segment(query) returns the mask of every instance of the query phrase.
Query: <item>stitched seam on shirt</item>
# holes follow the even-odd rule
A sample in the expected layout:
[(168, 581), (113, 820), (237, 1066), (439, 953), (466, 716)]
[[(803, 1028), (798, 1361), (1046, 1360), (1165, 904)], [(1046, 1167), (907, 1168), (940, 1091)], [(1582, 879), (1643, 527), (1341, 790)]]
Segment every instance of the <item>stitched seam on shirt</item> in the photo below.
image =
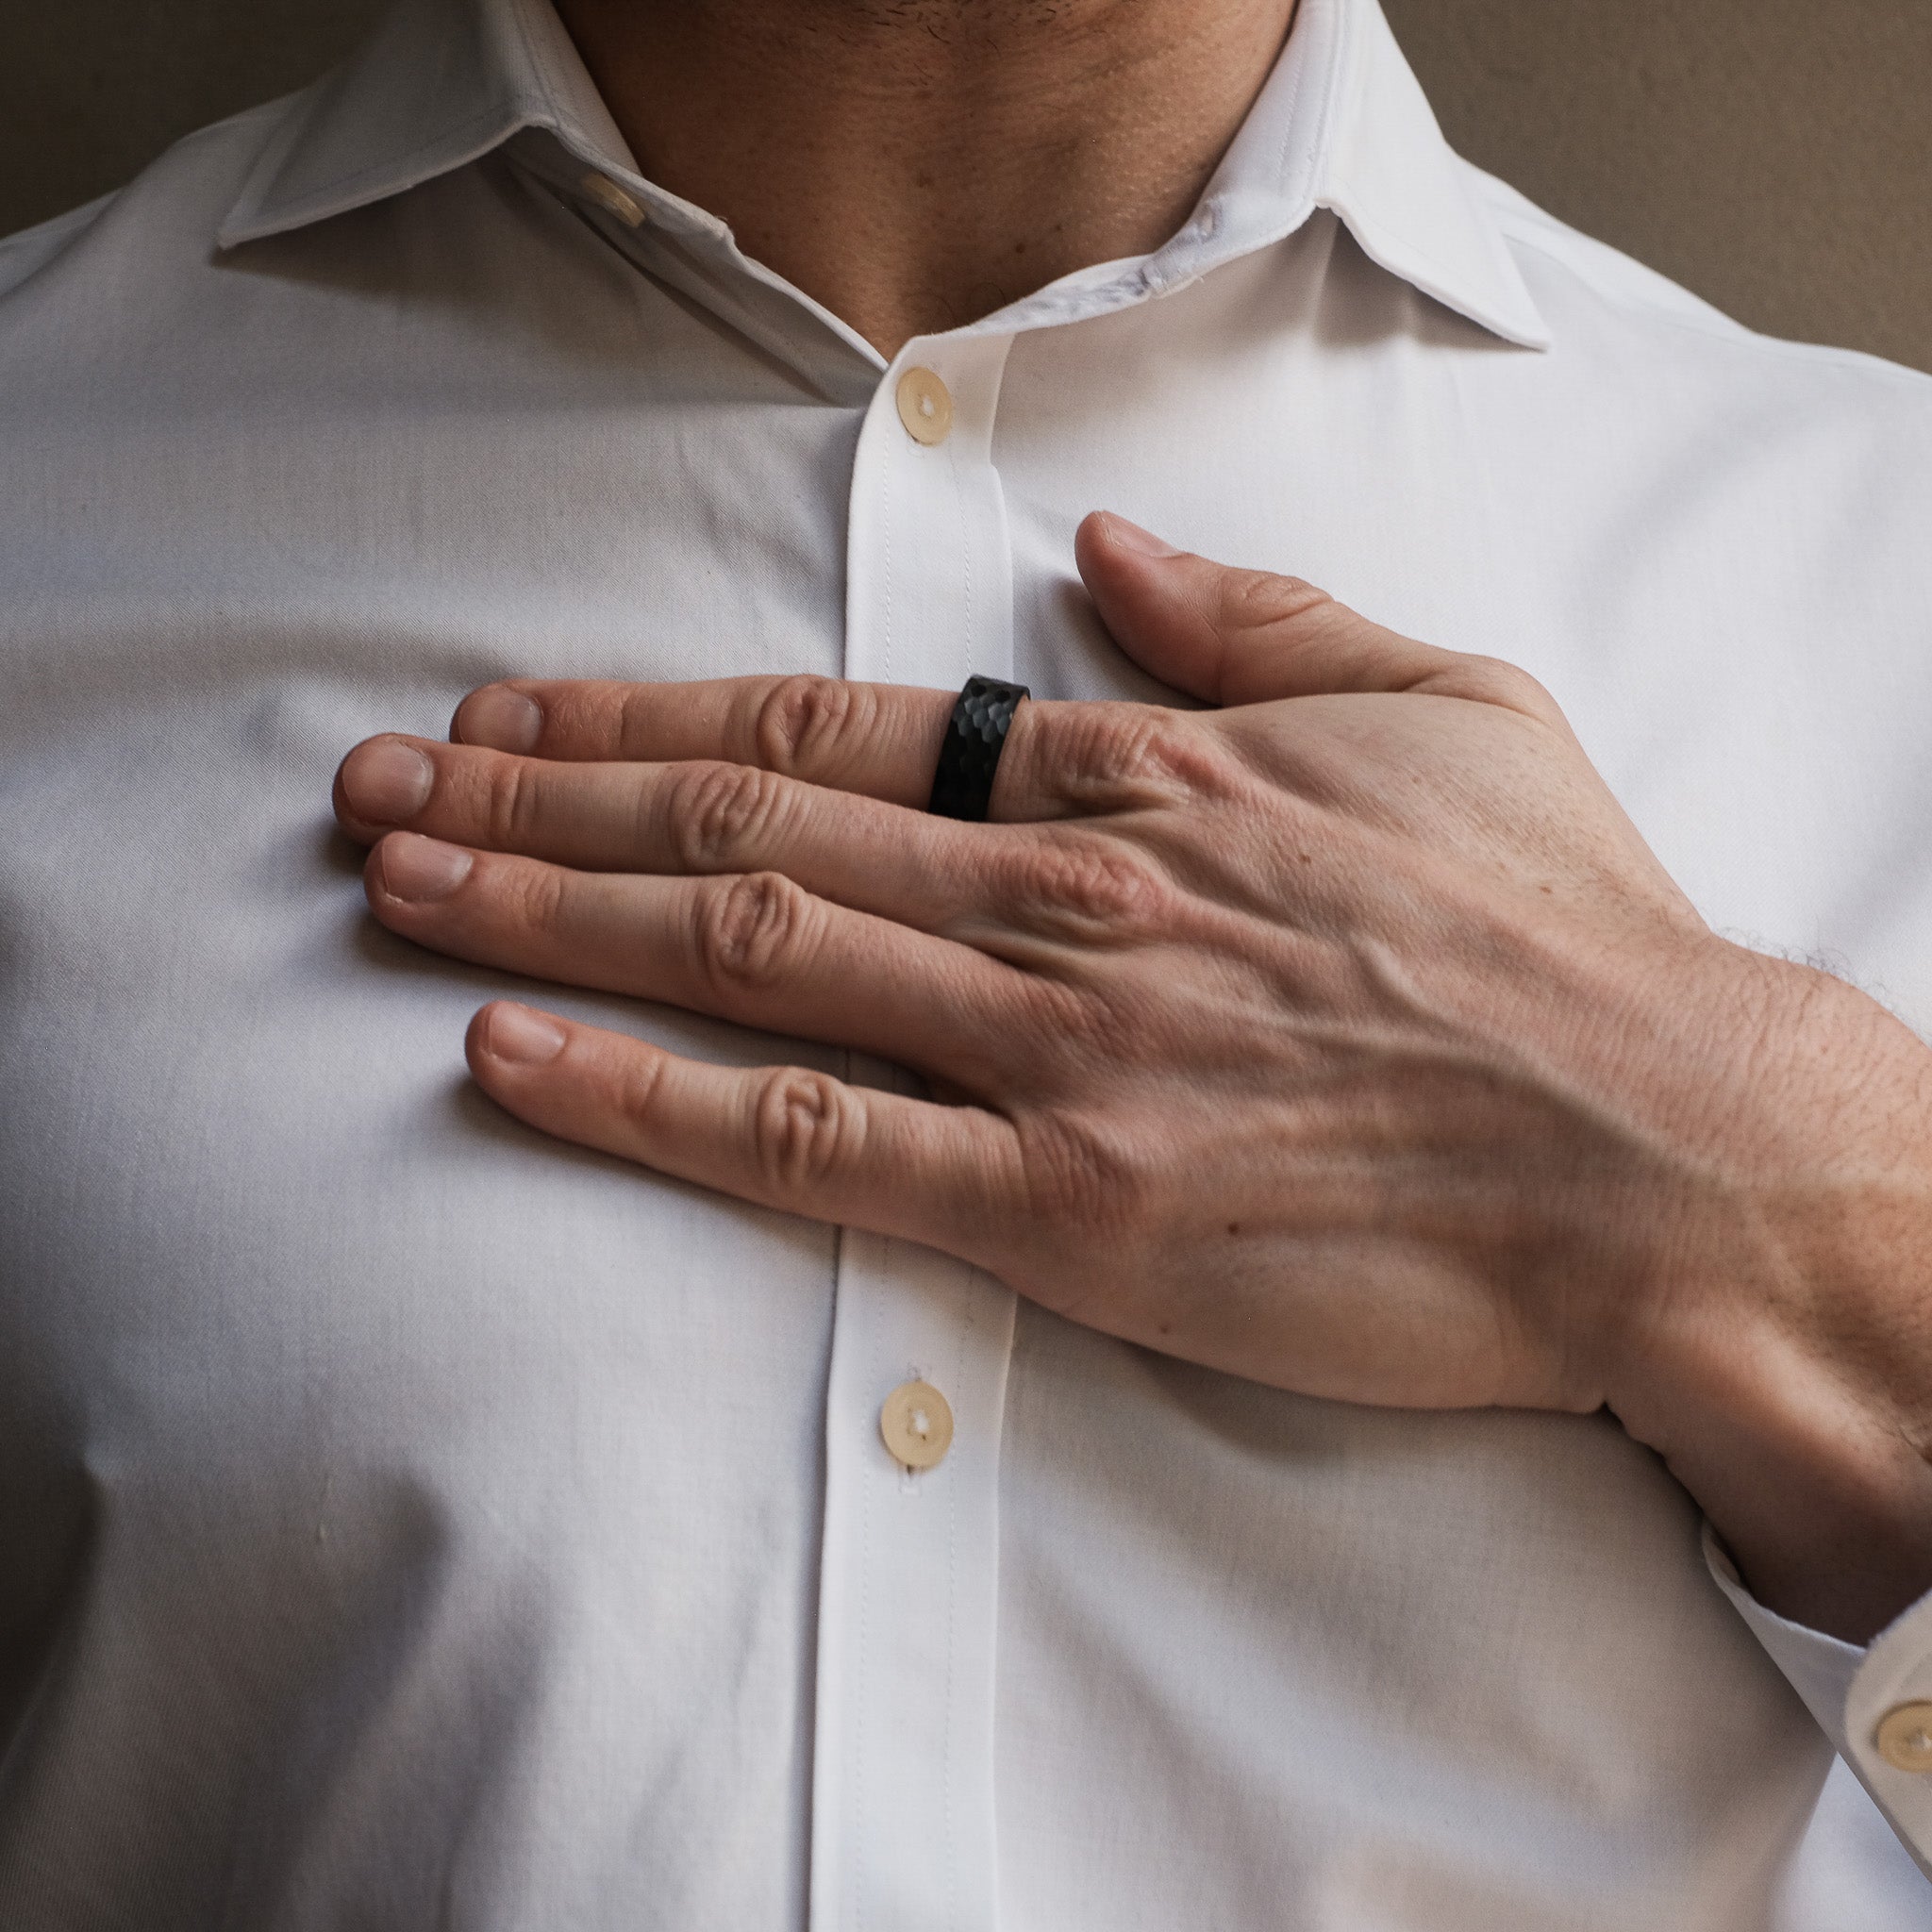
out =
[(958, 524), (961, 534), (961, 558), (963, 582), (966, 675), (969, 678), (975, 671), (974, 589), (973, 563), (974, 537), (971, 520), (964, 512), (967, 507), (960, 464), (957, 453), (949, 448), (949, 463), (957, 502), (961, 511)]
[(528, 65), (536, 74), (553, 108), (557, 106), (555, 77), (539, 54), (529, 33), (525, 8), (517, 0), (513, 0), (508, 9)]
[(894, 682), (892, 668), (893, 650), (895, 520), (890, 511), (875, 520), (885, 533), (882, 576), (881, 617), (882, 644), (881, 666), (883, 681), (889, 685)]
[[(863, 1463), (858, 1471), (858, 1492), (863, 1502), (858, 1555), (859, 1602), (856, 1675), (858, 1688), (853, 1724), (847, 1735), (848, 1747), (856, 1741), (857, 1749), (846, 1754), (855, 1760), (852, 1771), (852, 1821), (850, 1837), (841, 1845), (841, 1857), (854, 1932), (862, 1932), (867, 1898), (866, 1874), (861, 1848), (864, 1842), (865, 1778), (868, 1757), (866, 1722), (870, 1685), (867, 1661), (870, 1657), (871, 1561), (873, 1506)], [(870, 1323), (864, 1383), (868, 1400), (878, 1385), (876, 1325)], [(874, 1258), (881, 1276), (886, 1274), (892, 1243), (888, 1238), (871, 1237), (868, 1243), (876, 1243)]]
[[(941, 1811), (945, 1851), (945, 1892), (948, 1921), (962, 1930), (956, 1765), (957, 1662), (958, 1640), (958, 1542), (961, 1502), (959, 1471), (956, 1467), (948, 1516), (947, 1629), (943, 1719), (941, 1739), (942, 1769)], [(966, 675), (969, 679), (975, 670), (975, 587), (974, 566), (976, 531), (969, 517), (960, 517), (966, 650)], [(967, 1389), (967, 1341), (973, 1325), (971, 1271), (962, 1266), (969, 1295), (956, 1341), (953, 1386), (963, 1394)], [(958, 448), (948, 447), (948, 458), (957, 499), (965, 508), (965, 477)]]
[(551, 125), (560, 139), (569, 133), (587, 150), (595, 147), (575, 117), (566, 117), (561, 108), (558, 72), (546, 64), (530, 35), (525, 7), (514, 3), (508, 10), (529, 66), (535, 73), (543, 90), (546, 104), (552, 114)]
[[(949, 1514), (948, 1553), (948, 1614), (944, 1724), (942, 1733), (943, 1769), (942, 1804), (946, 1850), (946, 1890), (949, 1917), (959, 1926), (958, 1851), (955, 1787), (954, 1715), (956, 1692), (955, 1673), (958, 1641), (958, 1553), (959, 1507), (956, 1469), (954, 1499)], [(973, 1287), (971, 1269), (959, 1263), (968, 1284), (969, 1299), (957, 1340), (953, 1386), (963, 1393), (967, 1389), (967, 1341), (973, 1326), (971, 1293)]]
[[(1306, 149), (1309, 162), (1308, 196), (1311, 202), (1319, 188), (1319, 159), (1326, 153), (1337, 89), (1331, 84), (1325, 91), (1318, 120)], [(1295, 138), (1297, 111), (1308, 79), (1308, 64), (1303, 61), (1296, 70), (1293, 90), (1284, 108), (1284, 136), (1277, 166), (1277, 187), (1288, 174), (1290, 151)], [(1341, 45), (1330, 69), (1331, 80), (1337, 67), (1344, 65), (1355, 50), (1347, 38), (1350, 27), (1347, 8), (1336, 8), (1336, 33)], [(1353, 69), (1343, 79), (1353, 80)]]

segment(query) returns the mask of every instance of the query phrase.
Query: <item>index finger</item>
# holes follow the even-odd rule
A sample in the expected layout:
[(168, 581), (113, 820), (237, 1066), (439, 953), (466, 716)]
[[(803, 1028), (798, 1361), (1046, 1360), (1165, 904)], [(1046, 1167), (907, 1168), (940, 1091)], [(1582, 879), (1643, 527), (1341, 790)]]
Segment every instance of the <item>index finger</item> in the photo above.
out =
[[(941, 743), (957, 694), (924, 688), (864, 683), (802, 674), (650, 685), (608, 680), (508, 680), (474, 691), (458, 707), (450, 725), (452, 741), (535, 757), (573, 761), (672, 763), (703, 758), (758, 767), (806, 782), (923, 810), (929, 801)], [(1019, 823), (1067, 816), (1076, 808), (1047, 775), (1041, 747), (1050, 713), (1070, 708), (1030, 701), (1018, 708), (1001, 756), (989, 817)]]

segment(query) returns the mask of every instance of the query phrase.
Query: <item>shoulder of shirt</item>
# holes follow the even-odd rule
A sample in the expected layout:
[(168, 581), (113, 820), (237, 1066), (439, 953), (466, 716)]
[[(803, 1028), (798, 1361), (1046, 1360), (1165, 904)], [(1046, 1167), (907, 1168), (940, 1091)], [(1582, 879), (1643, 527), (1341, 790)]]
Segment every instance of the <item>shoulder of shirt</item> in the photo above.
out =
[(1793, 374), (1803, 369), (1871, 381), (1890, 390), (1906, 389), (1932, 403), (1932, 375), (1864, 352), (1791, 341), (1758, 333), (1637, 259), (1564, 224), (1507, 184), (1465, 161), (1466, 169), (1512, 251), (1533, 253), (1571, 282), (1586, 299), (1638, 325), (1690, 332), (1714, 348), (1784, 363)]
[(84, 233), (123, 191), (116, 190), (60, 215), (0, 239), (0, 297), (32, 278), (36, 274), (59, 258), (71, 242)]

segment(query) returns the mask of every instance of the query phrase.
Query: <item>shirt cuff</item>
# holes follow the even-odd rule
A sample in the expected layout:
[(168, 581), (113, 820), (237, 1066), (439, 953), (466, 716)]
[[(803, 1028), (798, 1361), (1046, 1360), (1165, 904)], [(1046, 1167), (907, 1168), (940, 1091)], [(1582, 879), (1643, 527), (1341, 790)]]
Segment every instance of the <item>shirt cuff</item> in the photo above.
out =
[(1787, 1620), (1762, 1606), (1743, 1588), (1734, 1564), (1707, 1522), (1703, 1533), (1703, 1551), (1712, 1576), (1784, 1674), (1922, 1868), (1932, 1877), (1932, 1592), (1914, 1603), (1863, 1648)]

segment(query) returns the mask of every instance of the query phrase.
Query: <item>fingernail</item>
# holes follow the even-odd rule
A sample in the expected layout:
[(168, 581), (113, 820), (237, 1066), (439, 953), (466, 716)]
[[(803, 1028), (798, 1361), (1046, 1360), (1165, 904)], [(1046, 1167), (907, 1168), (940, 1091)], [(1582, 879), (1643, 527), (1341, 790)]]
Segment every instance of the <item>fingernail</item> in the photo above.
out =
[(541, 708), (526, 695), (500, 685), (487, 687), (470, 696), (459, 708), (458, 721), (463, 743), (522, 754), (533, 751), (541, 734), (542, 715)]
[(418, 749), (395, 740), (380, 740), (357, 748), (342, 769), (342, 786), (348, 804), (359, 818), (375, 823), (393, 823), (414, 815), (427, 801), (435, 774), (429, 758)]
[(1108, 511), (1105, 515), (1110, 539), (1122, 547), (1148, 557), (1164, 559), (1181, 556), (1184, 552), (1139, 525), (1115, 513)]
[(381, 885), (386, 894), (411, 903), (441, 899), (456, 890), (470, 874), (475, 857), (464, 849), (425, 836), (396, 832), (384, 841), (380, 848)]
[(491, 1057), (513, 1063), (537, 1064), (555, 1058), (566, 1041), (563, 1029), (545, 1015), (515, 1003), (501, 1002), (490, 1007), (481, 1042)]

